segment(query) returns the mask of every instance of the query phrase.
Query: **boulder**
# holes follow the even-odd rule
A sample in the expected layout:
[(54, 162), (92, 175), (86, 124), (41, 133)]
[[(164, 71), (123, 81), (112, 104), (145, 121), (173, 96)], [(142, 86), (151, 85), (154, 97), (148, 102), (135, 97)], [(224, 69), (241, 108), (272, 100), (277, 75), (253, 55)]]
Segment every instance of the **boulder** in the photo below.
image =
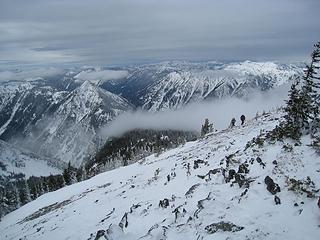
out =
[(268, 176), (266, 176), (264, 180), (265, 184), (267, 185), (267, 189), (270, 193), (274, 195), (279, 192), (281, 191), (280, 186), (274, 182), (272, 178)]
[(244, 227), (236, 225), (230, 222), (229, 222), (219, 221), (221, 222), (213, 223), (205, 227), (205, 231), (206, 229), (207, 233), (212, 234), (218, 232), (236, 232), (240, 231), (244, 229)]

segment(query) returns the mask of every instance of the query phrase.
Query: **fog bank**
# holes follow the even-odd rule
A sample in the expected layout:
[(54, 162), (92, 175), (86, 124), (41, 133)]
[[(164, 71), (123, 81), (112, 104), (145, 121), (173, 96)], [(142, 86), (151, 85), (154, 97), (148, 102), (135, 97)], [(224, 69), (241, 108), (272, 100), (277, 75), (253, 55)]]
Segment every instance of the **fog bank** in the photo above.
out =
[(283, 106), (284, 101), (287, 97), (290, 85), (288, 84), (267, 92), (257, 93), (251, 96), (247, 100), (236, 98), (229, 98), (221, 100), (214, 100), (209, 102), (195, 103), (189, 105), (182, 109), (176, 110), (171, 110), (153, 113), (143, 111), (129, 112), (120, 115), (114, 120), (100, 130), (103, 137), (107, 137), (118, 136), (130, 130), (138, 128), (145, 129), (163, 129), (186, 130), (199, 131), (206, 117), (213, 123), (215, 129), (221, 130), (228, 127), (232, 118), (236, 118), (236, 125), (240, 125), (240, 116), (244, 114), (247, 120), (253, 118), (257, 112), (261, 113), (264, 111), (268, 111)]

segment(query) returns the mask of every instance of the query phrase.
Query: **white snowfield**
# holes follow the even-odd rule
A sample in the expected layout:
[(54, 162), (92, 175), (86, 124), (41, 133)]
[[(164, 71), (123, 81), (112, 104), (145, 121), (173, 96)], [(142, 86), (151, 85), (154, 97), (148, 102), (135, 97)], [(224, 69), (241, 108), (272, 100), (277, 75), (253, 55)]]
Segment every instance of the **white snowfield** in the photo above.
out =
[[(320, 210), (317, 205), (320, 185), (320, 159), (308, 145), (309, 140), (304, 138), (301, 146), (294, 146), (290, 152), (290, 142), (286, 143), (287, 149), (283, 148), (284, 143), (269, 144), (265, 143), (262, 147), (254, 146), (245, 150), (246, 143), (262, 132), (272, 129), (278, 122), (279, 113), (272, 113), (250, 121), (242, 126), (208, 135), (204, 138), (194, 142), (190, 142), (181, 147), (163, 153), (159, 156), (152, 155), (135, 164), (100, 174), (86, 181), (63, 188), (57, 191), (46, 194), (5, 216), (0, 223), (0, 239), (44, 239), (48, 240), (77, 239), (193, 239), (276, 239), (305, 240), (320, 239)], [(233, 169), (237, 172), (241, 163), (247, 163), (247, 170), (241, 170), (246, 179), (241, 189), (234, 179), (226, 183), (225, 178), (229, 177), (229, 170)], [(281, 204), (276, 205), (273, 195), (268, 191), (264, 179), (269, 175), (282, 189), (275, 195), (281, 199)], [(290, 177), (302, 182), (295, 186), (295, 191), (290, 190)], [(307, 197), (307, 193), (312, 193), (313, 196)], [(164, 200), (160, 207), (159, 200)], [(249, 187), (245, 186), (250, 182)]]
[(0, 176), (8, 176), (13, 173), (17, 174), (21, 173), (25, 175), (27, 178), (31, 176), (47, 176), (51, 174), (57, 174), (61, 173), (64, 166), (66, 165), (56, 160), (53, 160), (38, 156), (33, 153), (29, 152), (30, 151), (20, 149), (4, 141), (0, 140), (0, 161), (5, 167), (6, 169), (0, 168)]

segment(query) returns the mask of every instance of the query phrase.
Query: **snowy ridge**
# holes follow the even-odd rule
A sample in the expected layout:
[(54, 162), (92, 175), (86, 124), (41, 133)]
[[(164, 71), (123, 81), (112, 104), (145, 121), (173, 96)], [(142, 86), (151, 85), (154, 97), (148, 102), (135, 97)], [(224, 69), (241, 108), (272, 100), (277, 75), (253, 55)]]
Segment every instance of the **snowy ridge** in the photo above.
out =
[(262, 75), (269, 76), (273, 79), (278, 79), (273, 83), (277, 86), (281, 85), (287, 82), (289, 78), (293, 76), (299, 72), (299, 68), (297, 66), (290, 64), (292, 65), (277, 64), (273, 62), (258, 62), (244, 61), (246, 62), (234, 63), (229, 65), (225, 67), (225, 70), (235, 71), (238, 72), (243, 75)]
[(2, 85), (0, 88), (0, 112), (6, 105), (6, 103), (11, 102), (14, 97), (17, 92), (28, 90), (32, 88), (32, 86), (29, 82), (21, 83), (11, 82), (7, 82), (9, 83), (2, 83)]
[[(46, 194), (4, 217), (0, 223), (0, 229), (3, 239), (118, 239), (255, 239), (317, 239), (320, 234), (319, 221), (319, 210), (316, 204), (320, 186), (319, 174), (320, 168), (319, 157), (307, 146), (309, 139), (302, 139), (302, 146), (292, 146), (291, 142), (259, 145), (246, 147), (246, 143), (261, 133), (273, 129), (277, 123), (281, 113), (273, 113), (248, 122), (246, 125), (208, 135), (204, 138), (164, 153), (159, 156), (150, 156), (135, 164), (98, 175), (86, 181)], [(270, 176), (281, 189), (276, 195), (282, 203), (276, 206), (275, 196), (268, 191), (265, 182), (266, 176)], [(238, 178), (231, 175), (236, 173), (243, 177)]]
[(248, 97), (254, 91), (265, 91), (270, 89), (290, 82), (292, 78), (302, 73), (301, 68), (297, 65), (292, 64), (288, 65), (271, 62), (253, 62), (247, 61), (243, 62), (227, 63), (208, 62), (196, 63), (174, 61), (128, 68), (129, 76), (123, 80), (111, 81), (101, 85), (109, 90), (126, 98), (137, 106), (150, 111), (155, 111), (180, 108), (188, 103), (230, 96), (243, 97)]

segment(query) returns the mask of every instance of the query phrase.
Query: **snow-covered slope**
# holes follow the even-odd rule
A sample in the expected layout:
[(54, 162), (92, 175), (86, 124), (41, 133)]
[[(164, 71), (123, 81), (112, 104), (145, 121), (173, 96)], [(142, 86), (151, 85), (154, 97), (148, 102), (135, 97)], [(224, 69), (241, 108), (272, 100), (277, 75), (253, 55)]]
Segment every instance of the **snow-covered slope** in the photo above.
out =
[(97, 146), (96, 140), (96, 130), (103, 125), (110, 121), (116, 116), (121, 113), (131, 109), (131, 105), (124, 99), (118, 96), (95, 86), (86, 80), (82, 85), (70, 93), (56, 109), (53, 113), (37, 122), (35, 126), (36, 130), (31, 131), (31, 135), (28, 143), (34, 146), (33, 150), (38, 153), (47, 156), (52, 156), (66, 162), (69, 161), (76, 166), (80, 165), (83, 160), (90, 154), (94, 152)]
[[(100, 88), (87, 81), (72, 91), (61, 90), (63, 84), (56, 80), (55, 86), (48, 80), (25, 81), (11, 81), (0, 84), (0, 139), (4, 140), (31, 150), (43, 156), (59, 159), (66, 162), (70, 161), (78, 166), (84, 158), (94, 150), (97, 146), (94, 139), (94, 135), (97, 128), (107, 123), (120, 113), (132, 109), (131, 105), (123, 98)], [(68, 80), (60, 80), (63, 82)]]
[[(202, 139), (164, 153), (159, 156), (150, 156), (135, 164), (98, 175), (86, 181), (46, 194), (5, 216), (0, 223), (1, 239), (150, 239), (293, 239), (316, 239), (320, 236), (319, 219), (320, 210), (317, 205), (320, 185), (319, 173), (320, 169), (319, 157), (307, 145), (309, 139), (303, 139), (301, 146), (293, 146), (290, 142), (258, 145), (247, 148), (246, 143), (259, 134), (271, 129), (277, 124), (279, 114), (274, 112), (271, 116), (265, 115), (242, 126), (209, 135)], [(265, 183), (266, 176), (271, 177), (276, 184), (268, 190), (275, 191), (282, 204), (275, 204), (275, 196), (268, 191)]]
[(42, 158), (28, 151), (19, 149), (1, 140), (0, 141), (0, 176), (9, 176), (13, 173), (14, 174), (18, 174), (23, 173), (26, 177), (35, 176), (48, 176), (51, 174), (57, 174), (62, 172), (62, 168), (66, 165), (60, 163), (56, 160), (54, 161), (50, 159)]
[(44, 86), (37, 82), (11, 82), (0, 84), (0, 138), (4, 140), (8, 140), (13, 137), (20, 137), (24, 135), (32, 125), (43, 117), (43, 115), (48, 114), (49, 109), (53, 109), (66, 95), (66, 92), (62, 91), (61, 92), (49, 86)]
[(251, 91), (265, 91), (289, 82), (292, 77), (301, 74), (301, 68), (297, 65), (288, 65), (269, 62), (250, 62), (250, 61), (230, 63), (204, 62), (200, 63), (181, 62), (167, 62), (156, 64), (135, 67), (128, 70), (129, 74), (125, 79), (105, 82), (102, 86), (111, 91), (123, 96), (133, 102), (136, 106), (141, 107), (146, 110), (154, 111), (179, 108), (189, 103), (216, 98), (220, 98), (228, 96), (247, 97)]

